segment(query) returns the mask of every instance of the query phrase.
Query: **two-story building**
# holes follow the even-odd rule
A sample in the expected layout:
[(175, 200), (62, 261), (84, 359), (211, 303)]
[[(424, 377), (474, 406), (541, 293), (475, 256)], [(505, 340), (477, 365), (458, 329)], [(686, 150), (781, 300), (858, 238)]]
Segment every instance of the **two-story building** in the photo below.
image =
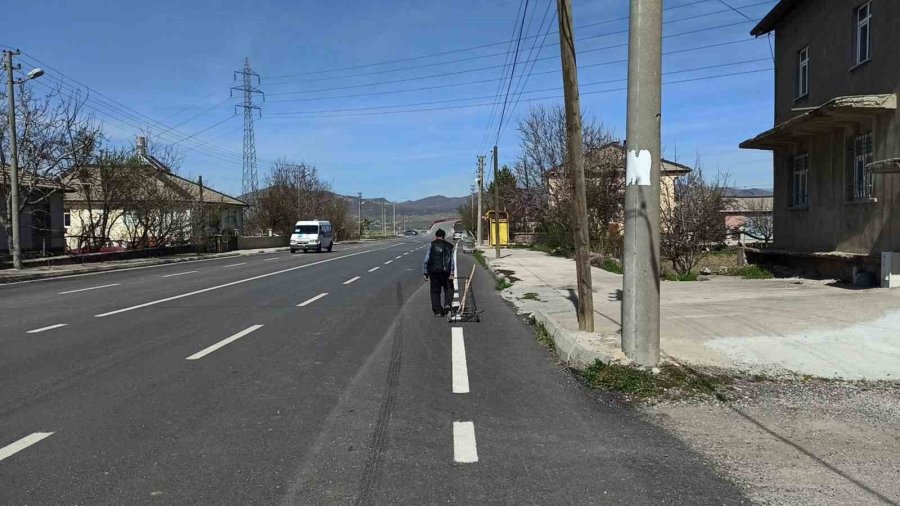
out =
[(897, 108), (900, 74), (900, 0), (780, 0), (751, 32), (755, 37), (775, 33), (775, 127), (741, 144), (742, 148), (772, 150), (774, 162), (774, 248), (803, 256), (815, 272), (817, 263), (834, 271), (835, 259), (844, 259), (841, 277), (848, 278), (851, 267), (877, 275), (881, 252), (900, 251), (900, 195), (900, 113)]

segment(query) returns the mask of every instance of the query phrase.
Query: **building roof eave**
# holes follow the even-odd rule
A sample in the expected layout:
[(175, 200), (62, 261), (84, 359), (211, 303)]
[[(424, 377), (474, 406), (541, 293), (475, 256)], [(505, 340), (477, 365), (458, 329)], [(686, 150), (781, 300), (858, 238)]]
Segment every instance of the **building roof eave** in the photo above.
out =
[(739, 147), (744, 149), (775, 150), (798, 142), (809, 136), (830, 131), (888, 111), (897, 110), (897, 94), (891, 94), (847, 96), (835, 98), (816, 108), (788, 120), (752, 138), (740, 143)]
[(805, 0), (780, 0), (751, 31), (751, 35), (758, 37), (767, 34), (775, 29), (776, 24), (789, 12)]

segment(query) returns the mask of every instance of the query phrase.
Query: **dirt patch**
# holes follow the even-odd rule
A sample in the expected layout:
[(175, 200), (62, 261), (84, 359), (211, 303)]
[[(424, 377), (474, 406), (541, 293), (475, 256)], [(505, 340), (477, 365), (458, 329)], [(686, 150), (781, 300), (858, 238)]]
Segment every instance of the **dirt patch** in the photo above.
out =
[(510, 283), (513, 283), (517, 281), (521, 281), (519, 280), (521, 279), (514, 276), (514, 271), (510, 270), (497, 269), (497, 273), (498, 272), (504, 275), (508, 279)]
[(814, 380), (777, 381), (742, 379), (730, 385), (731, 400), (727, 402), (693, 399), (645, 404), (641, 408), (744, 487), (749, 498), (760, 504), (797, 505), (900, 504), (900, 383), (845, 382)]

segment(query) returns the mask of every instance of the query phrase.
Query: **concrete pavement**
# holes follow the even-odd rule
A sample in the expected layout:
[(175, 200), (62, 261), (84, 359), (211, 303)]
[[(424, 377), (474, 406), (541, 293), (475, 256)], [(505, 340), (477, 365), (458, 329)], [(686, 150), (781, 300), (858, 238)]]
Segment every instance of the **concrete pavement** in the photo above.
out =
[[(792, 373), (831, 378), (885, 380), (900, 379), (900, 300), (900, 291), (883, 289), (861, 290), (826, 282), (796, 279), (744, 280), (736, 277), (715, 276), (698, 282), (661, 282), (661, 351), (664, 356), (683, 363), (740, 369), (770, 374)], [(561, 356), (577, 366), (583, 366), (598, 358), (602, 360), (623, 360), (619, 340), (621, 275), (596, 268), (591, 269), (594, 285), (595, 334), (579, 332), (575, 310), (575, 266), (572, 260), (526, 249), (504, 249), (500, 259), (485, 255), (493, 270), (515, 278), (515, 283), (502, 295), (525, 312), (536, 313), (558, 330)]]
[(430, 316), (427, 290), (420, 277), (426, 237), (345, 247), (328, 254), (273, 254), (0, 286), (0, 485), (0, 502), (18, 504), (144, 504), (282, 504), (579, 503), (740, 503), (740, 495), (669, 435), (623, 407), (597, 399), (566, 372), (552, 364), (527, 327), (495, 293), (487, 273), (480, 269), (475, 282), (483, 323), (455, 326)]

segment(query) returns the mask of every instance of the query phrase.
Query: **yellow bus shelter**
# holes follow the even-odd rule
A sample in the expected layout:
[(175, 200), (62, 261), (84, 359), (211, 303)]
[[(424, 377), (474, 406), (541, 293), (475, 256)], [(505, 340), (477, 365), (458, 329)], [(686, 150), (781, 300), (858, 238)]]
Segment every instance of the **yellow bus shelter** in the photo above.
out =
[(509, 246), (509, 220), (508, 213), (504, 211), (496, 212), (492, 210), (488, 210), (482, 218), (487, 222), (489, 233), (489, 245), (493, 247), (498, 244), (498, 236), (500, 246)]

